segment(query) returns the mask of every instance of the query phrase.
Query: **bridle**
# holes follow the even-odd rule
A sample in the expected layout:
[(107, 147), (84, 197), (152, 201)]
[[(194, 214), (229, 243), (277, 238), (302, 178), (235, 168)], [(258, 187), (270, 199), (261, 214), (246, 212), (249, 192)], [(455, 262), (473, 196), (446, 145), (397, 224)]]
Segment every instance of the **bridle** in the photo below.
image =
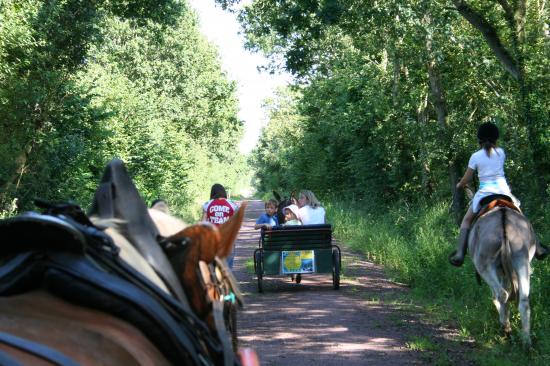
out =
[[(202, 319), (207, 318), (211, 313), (218, 338), (221, 343), (224, 350), (224, 365), (230, 365), (233, 363), (234, 353), (236, 345), (236, 334), (232, 333), (235, 328), (235, 323), (236, 319), (232, 319), (231, 315), (236, 311), (236, 307), (241, 308), (244, 304), (243, 296), (238, 287), (237, 282), (227, 265), (225, 260), (216, 256), (212, 263), (207, 263), (199, 259), (195, 271), (197, 279), (206, 296), (206, 300), (207, 305), (201, 309), (196, 309), (197, 316)], [(170, 238), (159, 238), (159, 243), (167, 253), (182, 252), (183, 256), (182, 261), (184, 263), (191, 247), (191, 239), (186, 237)]]

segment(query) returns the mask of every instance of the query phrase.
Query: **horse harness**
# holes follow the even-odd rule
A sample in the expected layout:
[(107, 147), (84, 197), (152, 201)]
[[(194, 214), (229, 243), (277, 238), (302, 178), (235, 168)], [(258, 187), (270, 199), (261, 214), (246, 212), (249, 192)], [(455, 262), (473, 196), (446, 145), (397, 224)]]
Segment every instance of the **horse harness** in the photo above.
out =
[[(225, 348), (232, 348), (237, 345), (232, 343), (228, 340), (233, 339), (233, 332), (235, 325), (231, 317), (233, 312), (236, 310), (236, 306), (240, 308), (244, 305), (243, 299), (235, 280), (225, 261), (219, 257), (215, 257), (215, 262), (208, 264), (203, 261), (199, 261), (197, 273), (201, 283), (207, 294), (211, 304), (215, 327), (220, 340)], [(231, 364), (231, 360), (226, 357), (225, 364)], [(231, 355), (231, 352), (226, 352), (225, 355)]]
[(212, 355), (222, 356), (227, 366), (235, 363), (233, 351), (223, 344), (223, 336), (219, 334), (219, 340), (213, 339), (205, 324), (185, 306), (163, 291), (118, 257), (118, 248), (109, 236), (91, 224), (84, 214), (70, 204), (70, 210), (46, 210), (46, 214), (31, 212), (0, 221), (0, 235), (3, 239), (3, 244), (0, 248), (0, 296), (18, 294), (41, 287), (69, 302), (103, 311), (137, 326), (173, 364), (213, 365)]

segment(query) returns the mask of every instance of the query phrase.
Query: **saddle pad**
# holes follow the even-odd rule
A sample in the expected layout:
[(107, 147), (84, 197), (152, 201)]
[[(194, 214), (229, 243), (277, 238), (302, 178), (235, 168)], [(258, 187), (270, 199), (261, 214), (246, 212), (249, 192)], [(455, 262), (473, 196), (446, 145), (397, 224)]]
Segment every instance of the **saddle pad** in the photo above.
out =
[(125, 235), (162, 279), (175, 297), (184, 304), (188, 304), (187, 298), (169, 261), (157, 241), (159, 233), (148, 212), (145, 204), (121, 160), (114, 159), (107, 165), (99, 187), (95, 194), (91, 209), (89, 210), (88, 215), (107, 219), (116, 218), (124, 222)]
[(495, 199), (489, 203), (481, 209), (476, 217), (476, 219), (480, 217), (490, 211), (496, 207), (506, 207), (514, 210), (520, 213), (521, 213), (521, 210), (512, 202), (505, 199)]

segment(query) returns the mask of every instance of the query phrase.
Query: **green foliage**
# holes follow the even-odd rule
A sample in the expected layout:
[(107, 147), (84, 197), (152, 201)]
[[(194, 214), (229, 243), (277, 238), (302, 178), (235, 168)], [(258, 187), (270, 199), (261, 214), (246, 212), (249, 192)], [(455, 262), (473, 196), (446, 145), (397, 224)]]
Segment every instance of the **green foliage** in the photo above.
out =
[[(480, 122), (489, 119), (496, 120), (503, 132), (501, 142), (507, 153), (507, 177), (528, 210), (542, 210), (541, 202), (547, 202), (546, 156), (550, 154), (547, 88), (541, 85), (548, 77), (541, 67), (548, 64), (540, 20), (541, 10), (528, 7), (526, 25), (525, 58), (530, 102), (525, 102), (517, 82), (507, 74), (484, 38), (455, 11), (437, 2), (416, 1), (369, 2), (369, 6), (355, 7), (353, 1), (323, 2), (295, 1), (284, 3), (262, 0), (247, 6), (241, 13), (241, 20), (251, 48), (272, 56), (275, 63), (282, 55), (287, 62), (286, 68), (300, 76), (299, 95), (287, 106), (282, 105), (285, 99), (275, 103), (283, 110), (292, 106), (296, 120), (300, 120), (300, 139), (294, 147), (292, 139), (286, 142), (285, 152), (264, 166), (257, 161), (256, 168), (264, 191), (307, 187), (321, 194), (338, 193), (355, 197), (374, 196), (388, 200), (397, 198), (414, 199), (419, 195), (427, 195), (437, 199), (448, 195), (465, 168), (470, 154), (476, 150), (475, 131)], [(474, 9), (491, 22), (506, 45), (511, 42), (509, 26), (495, 4), (474, 3)], [(255, 154), (266, 155), (262, 150), (283, 145), (284, 133), (273, 135), (269, 131), (282, 123), (274, 118)], [(324, 17), (322, 8), (335, 5), (344, 10), (329, 20)], [(303, 57), (295, 58), (296, 53), (302, 53)], [(298, 182), (298, 187), (288, 182)]]
[(4, 215), (33, 208), (32, 200), (35, 196), (54, 201), (72, 199), (84, 206), (89, 204), (105, 164), (115, 156), (124, 160), (146, 202), (162, 196), (171, 204), (174, 212), (194, 221), (198, 217), (200, 204), (207, 199), (211, 184), (218, 182), (235, 191), (247, 184), (243, 179), (250, 176), (245, 158), (236, 151), (243, 131), (242, 123), (237, 117), (238, 107), (235, 82), (229, 81), (221, 69), (217, 52), (198, 31), (197, 17), (184, 2), (170, 0), (94, 1), (67, 0), (54, 2), (34, 0), (18, 1), (0, 0), (0, 126), (3, 133), (0, 137), (0, 157), (5, 163), (0, 168), (0, 210)]

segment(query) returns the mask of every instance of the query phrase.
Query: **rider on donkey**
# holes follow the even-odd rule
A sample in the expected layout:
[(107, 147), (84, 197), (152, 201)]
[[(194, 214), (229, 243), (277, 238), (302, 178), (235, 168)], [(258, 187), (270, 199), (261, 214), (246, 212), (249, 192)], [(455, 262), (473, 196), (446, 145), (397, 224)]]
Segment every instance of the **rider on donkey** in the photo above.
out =
[[(456, 184), (457, 189), (463, 188), (471, 181), (476, 170), (479, 178), (479, 188), (475, 195), (469, 208), (462, 221), (456, 250), (449, 257), (450, 263), (455, 266), (460, 266), (463, 264), (465, 255), (467, 250), (468, 238), (470, 227), (475, 216), (480, 210), (480, 201), (484, 198), (496, 194), (508, 196), (518, 208), (520, 206), (520, 202), (511, 192), (504, 175), (504, 162), (506, 157), (503, 149), (496, 146), (496, 142), (499, 137), (499, 131), (496, 125), (491, 122), (487, 122), (480, 125), (478, 129), (477, 136), (481, 149), (471, 155), (466, 172), (460, 181)], [(544, 259), (548, 254), (548, 248), (540, 244), (537, 239), (535, 257), (540, 260)]]

